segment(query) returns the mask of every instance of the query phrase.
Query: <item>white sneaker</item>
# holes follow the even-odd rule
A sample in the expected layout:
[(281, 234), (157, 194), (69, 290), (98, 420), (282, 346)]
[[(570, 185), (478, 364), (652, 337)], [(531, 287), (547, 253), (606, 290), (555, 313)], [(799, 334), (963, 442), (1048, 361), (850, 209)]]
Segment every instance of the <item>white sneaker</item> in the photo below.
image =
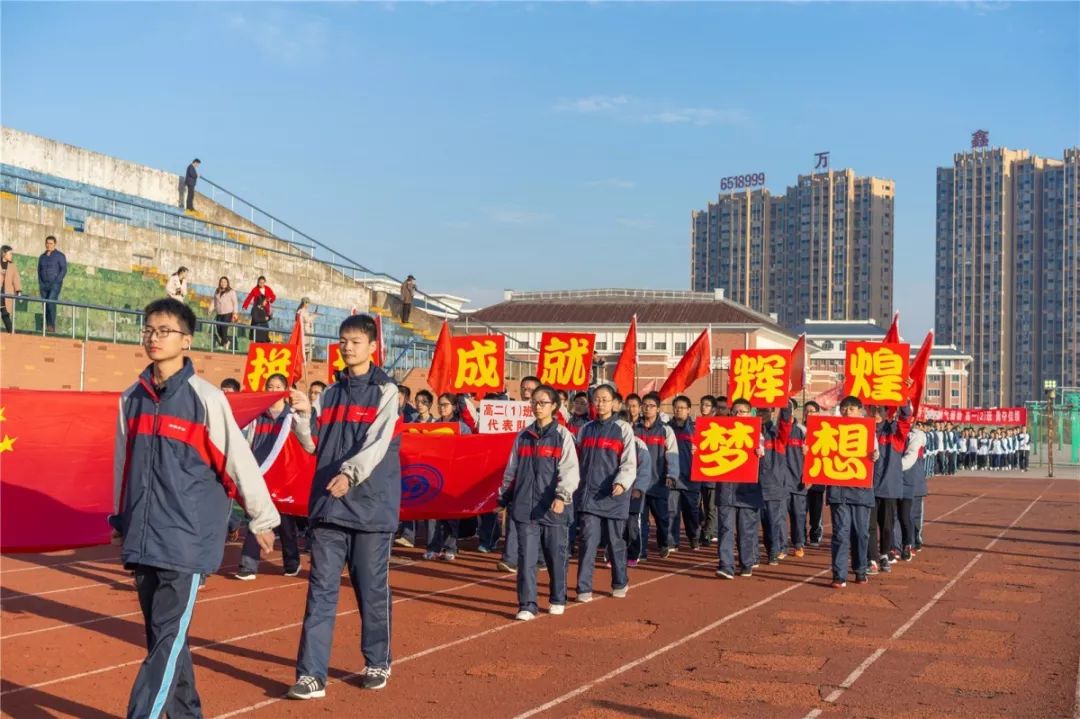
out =
[(576, 602), (586, 603), (592, 601), (593, 597), (592, 592), (586, 592), (584, 593), (578, 593), (576, 596)]
[(614, 588), (611, 595), (615, 598), (626, 598), (628, 591), (628, 585), (618, 588)]
[(552, 604), (549, 608), (549, 614), (554, 615), (560, 615), (564, 614), (565, 609), (565, 605), (561, 604)]
[(537, 615), (530, 611), (526, 610), (521, 610), (515, 615), (515, 619), (521, 621), (529, 621), (535, 619)]

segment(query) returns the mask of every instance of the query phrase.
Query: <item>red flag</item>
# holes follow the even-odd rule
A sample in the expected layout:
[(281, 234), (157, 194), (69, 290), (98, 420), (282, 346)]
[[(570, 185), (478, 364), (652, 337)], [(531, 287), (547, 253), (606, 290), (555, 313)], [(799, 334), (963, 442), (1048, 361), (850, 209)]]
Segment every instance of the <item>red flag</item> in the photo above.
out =
[[(106, 519), (114, 510), (113, 485), (113, 449), (120, 395), (113, 392), (43, 391), (5, 389), (0, 397), (0, 550), (7, 552), (36, 552), (108, 544), (112, 533)], [(246, 424), (281, 397), (281, 393), (227, 394), (238, 424)]]
[(383, 328), (381, 316), (377, 314), (373, 316), (376, 328), (376, 350), (371, 359), (372, 363), (381, 367), (385, 366), (385, 362), (386, 354), (385, 350)]
[(402, 494), (400, 516), (401, 520), (442, 519), (470, 517), (496, 510), (504, 470), (517, 433), (508, 433), (447, 436), (427, 434), (406, 434), (402, 436), (401, 449)]
[(899, 311), (895, 311), (892, 322), (882, 342), (885, 343), (900, 343), (901, 341), (899, 333)]
[(666, 398), (680, 393), (689, 387), (698, 379), (705, 376), (710, 372), (711, 352), (711, 331), (707, 329), (702, 332), (676, 366), (659, 391), (662, 398)]
[(655, 391), (657, 386), (657, 379), (653, 379), (641, 388), (639, 395), (643, 396), (648, 393)]
[(625, 397), (634, 392), (636, 370), (638, 361), (637, 352), (637, 336), (636, 315), (633, 315), (620, 356), (612, 377), (617, 391)]
[(291, 352), (291, 358), (288, 375), (288, 382), (290, 387), (304, 376), (306, 357), (305, 359), (304, 350), (305, 341), (303, 324), (301, 318), (301, 314), (297, 312), (296, 317), (290, 338), (287, 344)]
[(927, 334), (921, 347), (910, 367), (909, 374), (912, 383), (910, 389), (909, 399), (912, 405), (913, 413), (918, 413), (924, 392), (927, 371), (933, 344), (933, 329)]
[(791, 352), (790, 375), (790, 382), (789, 395), (794, 395), (804, 390), (806, 386), (806, 368), (807, 364), (806, 339), (805, 332), (799, 336), (799, 337)]
[(448, 321), (444, 320), (437, 339), (427, 380), (436, 395), (449, 391), (452, 383), (453, 357), (452, 353), (451, 338)]

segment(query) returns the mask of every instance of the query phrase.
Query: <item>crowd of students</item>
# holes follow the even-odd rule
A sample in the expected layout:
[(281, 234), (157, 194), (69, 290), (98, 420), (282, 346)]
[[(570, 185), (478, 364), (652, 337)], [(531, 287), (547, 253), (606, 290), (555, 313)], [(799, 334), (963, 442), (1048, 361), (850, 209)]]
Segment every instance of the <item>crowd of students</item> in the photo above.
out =
[[(757, 482), (708, 484), (690, 481), (695, 423), (708, 416), (750, 416), (755, 412), (746, 401), (705, 396), (694, 418), (689, 397), (674, 397), (671, 417), (663, 417), (658, 393), (623, 397), (609, 384), (569, 397), (529, 376), (519, 383), (520, 398), (531, 403), (534, 422), (516, 435), (498, 494), (499, 510), (475, 519), (400, 523), (401, 478), (398, 422), (457, 422), (463, 435), (475, 430), (474, 414), (462, 397), (419, 391), (414, 398), (371, 361), (376, 339), (375, 321), (363, 314), (345, 319), (340, 328), (341, 357), (347, 367), (330, 386), (316, 381), (303, 393), (279, 375), (269, 378), (268, 389), (290, 392), (244, 429), (237, 427), (222, 393), (240, 388), (230, 379), (217, 389), (199, 378), (187, 356), (196, 319), (189, 307), (170, 297), (147, 306), (143, 342), (152, 363), (123, 396), (117, 435), (117, 507), (111, 522), (121, 542), (123, 563), (133, 572), (147, 628), (148, 651), (130, 696), (129, 716), (199, 716), (201, 712), (186, 638), (200, 580), (220, 567), (225, 543), (240, 527), (226, 523), (235, 496), (243, 501), (247, 530), (237, 579), (253, 580), (265, 553), (273, 551), (275, 529), (281, 536), (285, 575), (301, 572), (300, 536), (310, 557), (306, 606), (291, 699), (324, 697), (342, 572), (346, 565), (361, 614), (362, 687), (375, 690), (386, 685), (391, 673), (389, 560), (393, 544), (415, 546), (425, 525), (425, 559), (455, 560), (461, 535), (476, 531), (480, 553), (494, 553), (505, 535), (498, 569), (517, 574), (517, 620), (528, 621), (539, 615), (538, 571), (549, 573), (547, 612), (562, 615), (568, 601), (590, 602), (596, 592), (595, 567), (609, 567), (611, 597), (627, 597), (635, 569), (654, 549), (662, 559), (716, 545), (718, 578), (752, 577), (759, 564), (798, 560), (824, 540), (824, 506), (830, 507), (832, 588), (843, 589), (851, 575), (859, 585), (914, 558), (923, 547), (923, 503), (942, 454), (944, 474), (971, 460), (967, 453), (951, 452), (949, 428), (913, 422), (911, 408), (864, 407), (854, 396), (840, 402), (840, 415), (874, 417), (873, 486), (866, 488), (806, 485), (802, 480), (808, 418), (821, 410), (814, 402), (761, 411)], [(290, 433), (316, 458), (307, 519), (280, 517), (262, 479), (274, 446)], [(1023, 431), (991, 431), (987, 435), (1015, 436), (1017, 455), (993, 465), (1023, 464)], [(577, 557), (576, 587), (569, 588), (569, 563)]]
[(1031, 437), (1026, 427), (973, 427), (961, 428), (951, 423), (939, 421), (925, 424), (927, 439), (925, 456), (929, 472), (934, 475), (952, 475), (960, 471), (1028, 471), (1031, 446)]

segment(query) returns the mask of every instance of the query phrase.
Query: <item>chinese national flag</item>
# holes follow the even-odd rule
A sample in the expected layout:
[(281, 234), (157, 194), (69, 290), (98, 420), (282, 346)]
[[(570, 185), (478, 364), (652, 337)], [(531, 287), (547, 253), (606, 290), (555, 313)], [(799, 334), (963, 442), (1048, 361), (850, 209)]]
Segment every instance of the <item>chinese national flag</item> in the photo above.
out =
[(892, 322), (883, 339), (882, 342), (896, 344), (901, 342), (899, 332), (899, 311), (895, 311)]
[(612, 377), (617, 391), (624, 397), (634, 392), (635, 379), (637, 363), (637, 338), (636, 315), (633, 315), (620, 356)]
[(679, 394), (689, 387), (697, 380), (707, 375), (711, 369), (711, 332), (707, 328), (699, 336), (676, 366), (659, 391), (662, 398), (666, 398)]
[(909, 399), (912, 405), (913, 413), (918, 413), (924, 391), (927, 371), (933, 344), (933, 329), (927, 335), (918, 353), (912, 363), (909, 372), (909, 376), (912, 382), (910, 389)]
[(437, 339), (428, 376), (428, 382), (437, 397), (440, 394), (451, 390), (453, 379), (453, 351), (448, 321), (444, 320)]
[[(113, 450), (120, 394), (111, 392), (43, 391), (5, 389), (0, 397), (0, 550), (7, 552), (37, 552), (109, 544), (111, 531), (106, 518), (114, 511)], [(280, 393), (239, 393), (227, 395), (239, 426), (247, 424), (280, 397)]]
[(798, 339), (791, 352), (790, 373), (790, 384), (789, 395), (794, 395), (804, 390), (806, 383), (806, 337), (804, 332)]

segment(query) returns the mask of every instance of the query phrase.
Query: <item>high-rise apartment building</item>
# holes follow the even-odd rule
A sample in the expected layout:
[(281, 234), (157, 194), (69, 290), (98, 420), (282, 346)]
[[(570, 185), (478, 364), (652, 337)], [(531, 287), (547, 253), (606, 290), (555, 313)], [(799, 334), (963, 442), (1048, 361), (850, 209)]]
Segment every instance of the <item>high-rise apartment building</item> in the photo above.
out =
[(893, 308), (893, 223), (894, 183), (889, 180), (857, 176), (849, 169), (804, 175), (781, 196), (772, 196), (767, 189), (747, 190), (723, 194), (705, 210), (692, 212), (691, 243), (691, 285), (696, 292), (723, 288), (728, 297), (762, 313), (776, 314), (781, 325), (792, 327), (809, 319), (830, 320), (871, 319), (884, 324), (891, 319)]
[(969, 368), (971, 403), (984, 407), (1015, 405), (1041, 397), (1043, 380), (1053, 379), (1061, 386), (1080, 385), (1078, 323), (1080, 292), (1080, 201), (1078, 197), (1080, 149), (1066, 149), (1063, 160), (1035, 157), (1028, 152), (994, 148), (955, 154), (953, 166), (937, 170), (936, 285), (935, 324), (938, 342), (955, 345), (975, 358)]

